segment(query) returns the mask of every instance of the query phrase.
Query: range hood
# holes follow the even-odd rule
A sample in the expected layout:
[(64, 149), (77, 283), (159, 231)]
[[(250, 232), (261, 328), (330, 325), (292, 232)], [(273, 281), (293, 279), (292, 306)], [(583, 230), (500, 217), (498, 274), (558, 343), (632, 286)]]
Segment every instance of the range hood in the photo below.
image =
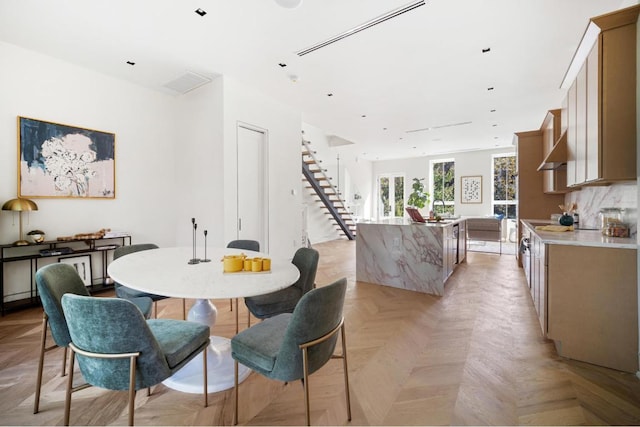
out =
[(566, 165), (567, 161), (567, 136), (565, 131), (558, 140), (555, 144), (552, 149), (537, 169), (537, 171), (550, 170), (554, 170)]

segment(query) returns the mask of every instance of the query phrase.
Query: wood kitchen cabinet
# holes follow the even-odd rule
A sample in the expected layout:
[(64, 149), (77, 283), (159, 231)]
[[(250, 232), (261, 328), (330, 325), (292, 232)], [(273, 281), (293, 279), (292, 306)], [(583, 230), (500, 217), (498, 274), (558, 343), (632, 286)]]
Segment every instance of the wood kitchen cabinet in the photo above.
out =
[(638, 304), (636, 260), (637, 250), (588, 246), (551, 245), (546, 245), (547, 252), (548, 316), (547, 337), (555, 341), (558, 354), (565, 357), (623, 371), (634, 373), (638, 371)]
[[(636, 180), (636, 84), (636, 24), (640, 6), (635, 6), (592, 18), (579, 49), (588, 52), (585, 60), (575, 57), (574, 61), (583, 61), (575, 79), (567, 92), (567, 183), (568, 187), (595, 184), (606, 184), (618, 181)], [(596, 37), (588, 36), (599, 32)]]
[(546, 246), (533, 230), (525, 230), (525, 235), (529, 241), (529, 250), (528, 252), (529, 262), (522, 266), (529, 269), (525, 274), (532, 299), (533, 305), (537, 313), (543, 336), (547, 336), (547, 251)]
[[(566, 136), (561, 140), (562, 132), (561, 126), (562, 120), (561, 109), (556, 109), (548, 111), (541, 127), (542, 132), (543, 154), (546, 161), (554, 149), (560, 152), (563, 148), (566, 152)], [(547, 194), (563, 194), (569, 191), (567, 187), (567, 181), (566, 158), (564, 158), (564, 162), (559, 162), (563, 164), (552, 163), (548, 165), (544, 163), (537, 168), (542, 172), (543, 179), (543, 192)], [(564, 144), (565, 146), (561, 148), (556, 146), (558, 144)]]
[(546, 246), (539, 237), (532, 233), (530, 242), (531, 260), (531, 281), (530, 290), (534, 306), (536, 310), (543, 335), (547, 335), (547, 278), (546, 265), (547, 261), (546, 256)]
[[(517, 163), (518, 225), (518, 242), (522, 238), (523, 230), (519, 219), (548, 219), (554, 213), (558, 213), (558, 205), (564, 203), (564, 194), (546, 194), (543, 190), (543, 176), (537, 169), (539, 164), (543, 161), (543, 133), (540, 129), (535, 131), (517, 132), (514, 140), (516, 147)], [(518, 254), (518, 263), (522, 265), (520, 254)]]

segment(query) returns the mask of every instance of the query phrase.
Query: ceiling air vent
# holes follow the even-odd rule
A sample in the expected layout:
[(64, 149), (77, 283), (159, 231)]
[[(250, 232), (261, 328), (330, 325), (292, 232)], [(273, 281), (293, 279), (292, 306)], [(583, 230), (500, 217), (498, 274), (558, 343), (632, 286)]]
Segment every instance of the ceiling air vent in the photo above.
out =
[(467, 125), (473, 123), (470, 121), (467, 121), (463, 122), (455, 123), (440, 125), (424, 128), (411, 130), (406, 131), (406, 133), (410, 133), (426, 131), (445, 128), (452, 127)]
[(295, 53), (299, 56), (303, 56), (314, 51), (327, 46), (338, 41), (353, 35), (359, 32), (396, 17), (419, 7), (425, 5), (425, 0), (418, 0), (379, 16), (328, 39)]
[(200, 75), (196, 73), (187, 71), (185, 74), (165, 84), (164, 87), (169, 89), (180, 94), (184, 94), (201, 86), (212, 81), (210, 78)]

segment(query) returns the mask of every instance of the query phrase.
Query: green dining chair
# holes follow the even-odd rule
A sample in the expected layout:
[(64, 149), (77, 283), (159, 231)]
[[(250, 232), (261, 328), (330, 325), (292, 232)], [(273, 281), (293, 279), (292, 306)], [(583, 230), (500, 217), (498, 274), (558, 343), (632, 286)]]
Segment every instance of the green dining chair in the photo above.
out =
[(250, 318), (251, 314), (259, 319), (265, 319), (283, 313), (291, 313), (302, 296), (314, 288), (316, 275), (319, 259), (319, 253), (315, 249), (302, 247), (298, 249), (294, 255), (292, 262), (300, 270), (300, 277), (295, 283), (288, 287), (281, 290), (263, 295), (248, 297), (244, 299), (246, 305), (249, 311), (248, 320), (248, 326), (250, 326)]
[[(128, 299), (139, 297), (148, 297), (153, 300), (154, 312), (154, 317), (157, 317), (157, 301), (169, 298), (168, 296), (159, 295), (136, 290), (125, 286), (119, 283), (115, 282), (114, 285), (117, 297)], [(115, 260), (123, 256), (133, 253), (146, 250), (158, 249), (159, 248), (156, 244), (150, 243), (144, 243), (117, 247), (114, 251), (113, 258)], [(183, 320), (186, 320), (186, 300), (182, 298)]]
[[(129, 390), (129, 425), (133, 425), (135, 395), (137, 390), (150, 387), (163, 381), (178, 371), (200, 353), (203, 357), (203, 390), (206, 408), (208, 406), (207, 383), (207, 359), (206, 350), (210, 340), (210, 326), (194, 322), (170, 319), (145, 319), (135, 305), (126, 299), (116, 298), (94, 298), (66, 293), (62, 298), (62, 307), (66, 318), (71, 339), (69, 346), (71, 353), (68, 370), (69, 374), (66, 391), (64, 423), (69, 424), (71, 400), (72, 393), (92, 385), (111, 390)], [(88, 384), (73, 387), (74, 362), (76, 358), (83, 376)]]
[[(231, 349), (235, 367), (234, 380), (235, 395), (234, 424), (238, 424), (238, 362), (268, 378), (288, 382), (299, 379), (303, 380), (305, 399), (306, 423), (310, 426), (309, 382), (308, 377), (322, 367), (332, 358), (342, 358), (343, 364), (346, 400), (348, 420), (351, 421), (346, 342), (343, 311), (347, 282), (345, 277), (329, 285), (312, 290), (302, 296), (292, 313), (284, 313), (267, 319), (239, 333), (231, 339)], [(341, 332), (341, 354), (334, 355), (339, 332)]]
[[(240, 249), (248, 250), (258, 252), (260, 251), (260, 246), (259, 242), (254, 240), (241, 239), (239, 240), (232, 240), (227, 244), (227, 248)], [(233, 311), (233, 301), (234, 300), (230, 299), (230, 311)], [(237, 305), (237, 297), (236, 299), (236, 307)], [(236, 332), (237, 334), (237, 327)]]
[[(44, 309), (43, 316), (40, 349), (34, 406), (34, 414), (39, 412), (39, 408), (45, 352), (46, 353), (59, 347), (64, 348), (62, 364), (62, 376), (66, 375), (67, 346), (71, 340), (61, 303), (62, 296), (66, 293), (89, 296), (89, 293), (77, 271), (70, 264), (56, 263), (40, 268), (35, 275), (36, 284), (39, 296)], [(130, 300), (140, 309), (144, 316), (148, 318), (151, 312), (152, 302), (151, 298), (141, 297)], [(49, 328), (55, 344), (47, 347), (47, 332)]]

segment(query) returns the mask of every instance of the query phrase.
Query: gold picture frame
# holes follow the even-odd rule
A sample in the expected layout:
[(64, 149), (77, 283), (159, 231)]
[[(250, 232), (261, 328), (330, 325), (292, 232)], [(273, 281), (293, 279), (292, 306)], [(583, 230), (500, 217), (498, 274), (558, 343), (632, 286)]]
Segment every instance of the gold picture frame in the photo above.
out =
[(18, 196), (26, 198), (102, 198), (111, 199), (115, 198), (115, 135), (116, 134), (18, 116)]
[(462, 176), (461, 179), (461, 203), (470, 204), (478, 204), (482, 203), (482, 176)]

